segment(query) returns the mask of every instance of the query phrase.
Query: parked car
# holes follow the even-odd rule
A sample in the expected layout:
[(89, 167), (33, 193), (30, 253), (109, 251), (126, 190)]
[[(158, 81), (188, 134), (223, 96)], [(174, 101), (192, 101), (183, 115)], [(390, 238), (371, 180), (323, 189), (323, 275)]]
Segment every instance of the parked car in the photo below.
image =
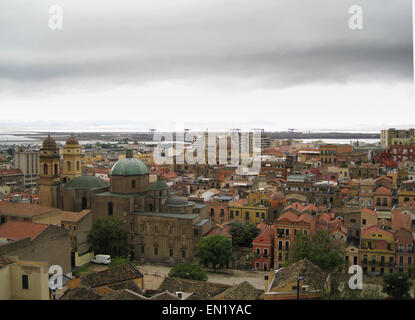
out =
[(110, 255), (94, 255), (96, 256), (92, 259), (92, 263), (98, 264), (102, 264), (107, 265), (111, 263), (111, 259)]

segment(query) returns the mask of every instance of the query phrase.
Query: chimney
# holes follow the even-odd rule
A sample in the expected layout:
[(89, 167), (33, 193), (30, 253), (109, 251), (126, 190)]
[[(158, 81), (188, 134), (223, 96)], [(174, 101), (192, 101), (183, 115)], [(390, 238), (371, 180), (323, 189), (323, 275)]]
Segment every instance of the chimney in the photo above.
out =
[(264, 276), (265, 286), (265, 290), (263, 291), (267, 292), (268, 290), (268, 284), (269, 276), (267, 275)]

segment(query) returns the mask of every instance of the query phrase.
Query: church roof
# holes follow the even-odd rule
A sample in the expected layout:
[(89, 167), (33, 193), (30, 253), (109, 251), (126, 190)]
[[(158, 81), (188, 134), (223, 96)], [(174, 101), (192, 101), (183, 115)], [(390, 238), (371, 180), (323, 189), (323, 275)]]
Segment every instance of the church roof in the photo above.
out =
[(43, 150), (44, 149), (56, 149), (56, 143), (54, 139), (52, 138), (51, 137), (49, 133), (48, 136), (43, 142), (42, 145)]
[(79, 143), (77, 139), (75, 138), (73, 134), (72, 133), (68, 139), (67, 138), (66, 145), (79, 145)]
[(119, 160), (112, 168), (111, 172), (111, 176), (136, 176), (149, 174), (148, 168), (147, 167), (141, 160), (134, 158), (126, 158)]
[(147, 189), (149, 191), (155, 191), (168, 189), (168, 186), (165, 181), (159, 180), (149, 186)]
[(166, 200), (165, 204), (168, 206), (187, 206), (194, 205), (194, 202), (188, 201), (187, 199), (178, 197), (171, 196)]
[(99, 178), (95, 176), (79, 176), (74, 178), (63, 186), (64, 189), (76, 189), (91, 190), (95, 189), (108, 188), (109, 186), (108, 184)]

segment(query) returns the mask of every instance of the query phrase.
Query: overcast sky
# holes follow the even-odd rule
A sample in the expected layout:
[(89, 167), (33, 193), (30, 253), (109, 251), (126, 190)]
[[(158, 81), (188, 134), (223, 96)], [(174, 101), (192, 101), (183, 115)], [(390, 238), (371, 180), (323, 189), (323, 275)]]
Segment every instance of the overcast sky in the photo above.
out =
[[(342, 130), (377, 131), (383, 127), (412, 127), (415, 114), (414, 102), (411, 0), (312, 0), (125, 0), (121, 1), (95, 0), (0, 0), (0, 87), (1, 123), (2, 129), (67, 130), (118, 129), (135, 130), (149, 129), (254, 128), (262, 127), (268, 130), (285, 130), (292, 127), (301, 130)], [(359, 3), (363, 8), (363, 30), (353, 31), (348, 28), (349, 7)], [(63, 30), (49, 30), (49, 7), (55, 3), (63, 7)]]

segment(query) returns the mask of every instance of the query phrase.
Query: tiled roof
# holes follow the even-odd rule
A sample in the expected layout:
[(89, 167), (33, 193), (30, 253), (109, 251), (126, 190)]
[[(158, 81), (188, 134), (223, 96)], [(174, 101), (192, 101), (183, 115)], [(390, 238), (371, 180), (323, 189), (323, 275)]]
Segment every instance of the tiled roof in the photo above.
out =
[(276, 271), (271, 285), (270, 292), (277, 292), (293, 282), (297, 282), (297, 276), (303, 276), (302, 285), (308, 285), (316, 289), (320, 289), (324, 287), (326, 279), (325, 275), (321, 269), (313, 264), (306, 258), (295, 262), (295, 263)]
[(21, 170), (19, 169), (0, 169), (0, 176), (18, 175), (22, 175), (23, 174)]
[(261, 295), (263, 291), (255, 288), (251, 284), (246, 281), (245, 281), (241, 283), (233, 286), (232, 287), (227, 289), (213, 298), (213, 300), (256, 300)]
[(382, 187), (377, 188), (375, 192), (374, 193), (374, 194), (385, 195), (391, 195), (391, 193), (392, 193), (390, 189), (382, 186)]
[(270, 244), (272, 243), (273, 235), (275, 231), (273, 227), (271, 226), (266, 228), (252, 241), (252, 243), (257, 244)]
[(127, 289), (121, 289), (123, 290), (119, 290), (105, 294), (100, 300), (148, 300), (150, 299), (142, 295)]
[(87, 288), (82, 286), (81, 286), (73, 289), (67, 290), (65, 293), (59, 300), (99, 300), (102, 296), (98, 294), (92, 289)]
[(381, 228), (376, 225), (372, 225), (374, 226), (370, 226), (362, 230), (362, 236), (365, 236), (374, 233), (381, 233), (388, 236), (393, 237), (393, 233), (390, 232)]
[(173, 294), (172, 294), (167, 291), (157, 294), (151, 297), (149, 300), (180, 300), (180, 298), (179, 298)]
[(26, 222), (14, 221), (8, 221), (0, 226), (0, 238), (5, 238), (13, 240), (17, 240), (30, 237), (29, 238), (32, 240), (39, 236), (42, 232), (48, 228), (48, 224), (42, 224)]
[(362, 213), (364, 213), (369, 214), (373, 216), (377, 216), (376, 212), (374, 210), (367, 208), (363, 208), (361, 209)]
[(231, 287), (230, 285), (220, 284), (203, 281), (192, 280), (176, 278), (166, 277), (160, 286), (158, 291), (168, 291), (172, 293), (179, 291), (180, 292), (192, 293), (201, 299), (208, 299), (213, 297)]
[(104, 286), (121, 282), (135, 279), (144, 277), (139, 270), (135, 268), (132, 264), (126, 263), (106, 270), (94, 273), (87, 275), (81, 279), (81, 283), (85, 286), (93, 288)]
[(82, 210), (81, 212), (63, 211), (61, 211), (61, 221), (64, 222), (78, 222), (92, 211), (88, 210)]
[(30, 217), (51, 212), (58, 210), (53, 208), (42, 206), (34, 204), (22, 203), (16, 203), (12, 202), (0, 201), (0, 213), (7, 215)]

